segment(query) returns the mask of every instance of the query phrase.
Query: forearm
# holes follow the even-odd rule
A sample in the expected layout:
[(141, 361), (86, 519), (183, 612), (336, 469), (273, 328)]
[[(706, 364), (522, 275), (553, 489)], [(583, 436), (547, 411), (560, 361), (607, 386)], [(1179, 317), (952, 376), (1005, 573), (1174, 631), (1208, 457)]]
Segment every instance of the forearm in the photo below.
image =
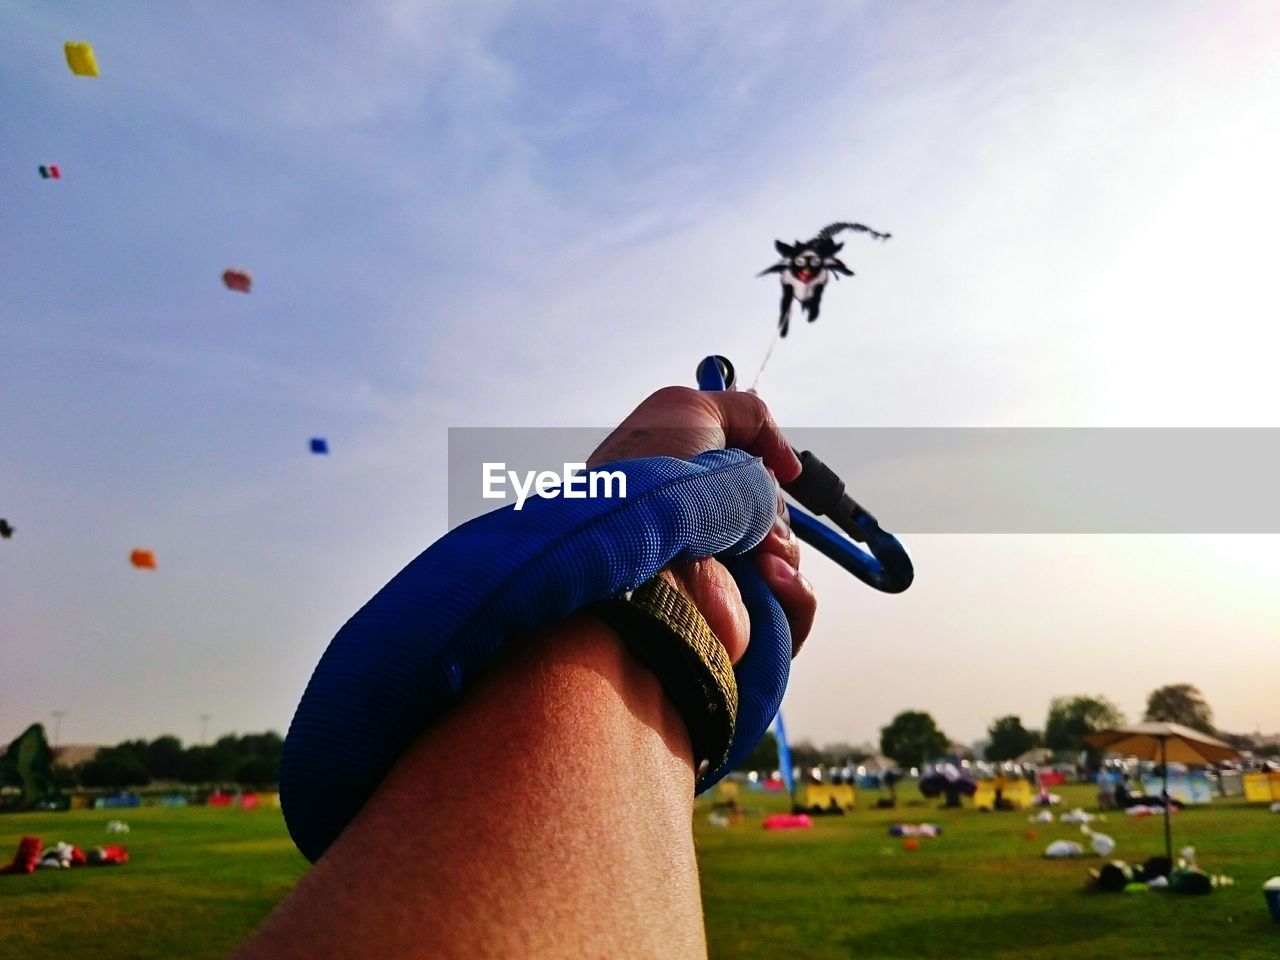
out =
[(360, 814), (238, 956), (242, 958), (358, 956), (400, 957), (702, 957), (705, 949), (690, 821), (694, 778), (687, 732), (654, 676), (630, 658), (614, 634), (593, 618), (579, 616), (520, 644), (452, 711), (411, 746)]

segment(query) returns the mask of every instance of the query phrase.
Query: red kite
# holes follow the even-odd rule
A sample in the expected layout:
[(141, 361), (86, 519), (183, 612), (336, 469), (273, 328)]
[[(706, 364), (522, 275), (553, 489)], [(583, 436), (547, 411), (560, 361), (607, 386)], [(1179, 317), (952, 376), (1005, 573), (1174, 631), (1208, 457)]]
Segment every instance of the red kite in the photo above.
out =
[(133, 566), (140, 569), (157, 569), (157, 564), (154, 554), (151, 550), (139, 549), (134, 549), (130, 555), (130, 560)]
[(228, 269), (223, 273), (222, 278), (225, 285), (228, 289), (246, 294), (250, 292), (252, 281), (251, 275), (246, 271), (238, 269)]

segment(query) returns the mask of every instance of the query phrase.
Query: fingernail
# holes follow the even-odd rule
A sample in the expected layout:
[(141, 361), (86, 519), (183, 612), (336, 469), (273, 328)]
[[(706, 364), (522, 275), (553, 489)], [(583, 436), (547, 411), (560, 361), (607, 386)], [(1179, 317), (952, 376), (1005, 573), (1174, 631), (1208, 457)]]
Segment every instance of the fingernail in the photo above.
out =
[(776, 507), (777, 520), (775, 522), (775, 526), (780, 524), (789, 535), (791, 528), (791, 523), (788, 506), (785, 499), (782, 489), (779, 485), (777, 488)]
[(788, 581), (794, 581), (799, 579), (800, 575), (798, 569), (792, 566), (783, 559), (772, 554), (766, 555), (765, 561), (771, 568), (770, 573), (778, 579)]

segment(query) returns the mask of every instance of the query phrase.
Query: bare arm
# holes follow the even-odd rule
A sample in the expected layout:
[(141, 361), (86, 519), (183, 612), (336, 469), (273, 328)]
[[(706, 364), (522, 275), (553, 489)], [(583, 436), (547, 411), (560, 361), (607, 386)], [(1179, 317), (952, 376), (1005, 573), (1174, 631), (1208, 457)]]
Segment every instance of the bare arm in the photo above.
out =
[[(415, 741), (352, 823), (236, 957), (240, 960), (331, 957), (550, 958), (555, 957), (678, 958), (706, 956), (691, 825), (694, 774), (689, 735), (656, 678), (631, 658), (615, 634), (594, 617), (580, 613), (513, 647), (461, 703)], [(736, 394), (711, 395), (669, 388), (643, 403), (593, 456), (592, 463), (665, 453), (682, 457), (729, 445), (756, 451), (777, 475), (790, 481), (800, 467), (758, 399)], [(717, 561), (708, 559), (662, 573), (696, 603), (735, 662), (746, 649), (750, 626), (734, 581)], [(799, 548), (784, 521), (758, 549), (760, 569), (787, 611), (798, 646), (810, 628), (815, 606), (812, 589), (796, 569)]]
[(579, 615), (520, 646), (456, 709), (420, 737), (354, 821), (237, 958), (408, 957), (703, 957), (705, 948), (690, 823), (694, 774), (687, 732), (653, 676), (629, 658), (617, 637), (595, 619)]

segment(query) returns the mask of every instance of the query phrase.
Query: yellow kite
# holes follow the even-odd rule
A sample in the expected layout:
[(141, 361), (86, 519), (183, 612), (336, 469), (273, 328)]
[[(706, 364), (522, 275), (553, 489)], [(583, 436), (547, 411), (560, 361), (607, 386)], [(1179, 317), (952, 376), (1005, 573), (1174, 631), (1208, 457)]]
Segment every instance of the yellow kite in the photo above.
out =
[(89, 43), (68, 41), (65, 45), (65, 53), (68, 64), (73, 73), (79, 76), (99, 77), (99, 69), (93, 49)]

